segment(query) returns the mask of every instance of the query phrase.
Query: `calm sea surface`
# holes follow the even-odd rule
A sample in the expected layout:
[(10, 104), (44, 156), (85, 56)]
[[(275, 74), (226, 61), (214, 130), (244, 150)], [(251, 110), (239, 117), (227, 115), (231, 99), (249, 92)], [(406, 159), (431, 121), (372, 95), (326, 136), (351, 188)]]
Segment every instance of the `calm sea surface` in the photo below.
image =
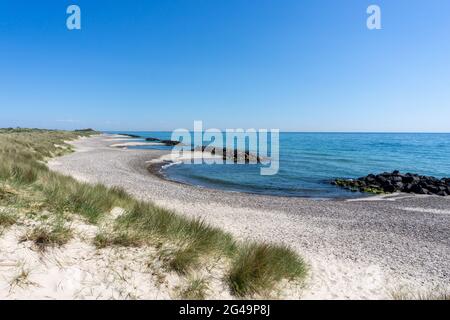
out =
[[(212, 165), (199, 165), (181, 164), (167, 167), (164, 172), (168, 179), (205, 187), (236, 191), (276, 195), (321, 198), (357, 197), (362, 195), (331, 186), (330, 181), (336, 178), (355, 178), (369, 174), (396, 170), (440, 177), (450, 177), (450, 134), (398, 133), (280, 133), (280, 168), (278, 174), (273, 176), (260, 176), (260, 165), (240, 165), (236, 164)], [(165, 139), (170, 139), (171, 132), (128, 132), (144, 137), (155, 137)], [(171, 147), (144, 146), (135, 148), (164, 149), (170, 150)]]

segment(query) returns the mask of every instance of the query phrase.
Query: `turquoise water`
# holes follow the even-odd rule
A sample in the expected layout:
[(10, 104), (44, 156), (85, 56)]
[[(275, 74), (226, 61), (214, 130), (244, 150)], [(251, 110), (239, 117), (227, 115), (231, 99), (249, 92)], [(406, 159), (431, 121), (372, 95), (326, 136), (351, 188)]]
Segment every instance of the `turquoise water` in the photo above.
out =
[[(280, 169), (276, 176), (260, 176), (259, 165), (226, 164), (222, 165), (199, 165), (181, 164), (168, 167), (164, 172), (168, 179), (205, 187), (236, 191), (276, 195), (321, 198), (337, 198), (362, 196), (358, 193), (353, 193), (331, 185), (330, 181), (336, 178), (355, 178), (369, 174), (396, 170), (433, 176), (441, 178), (450, 176), (450, 134), (396, 133), (280, 133)], [(136, 132), (139, 136), (170, 139), (170, 132)], [(170, 150), (171, 147), (157, 147)], [(143, 148), (156, 148), (151, 146)]]

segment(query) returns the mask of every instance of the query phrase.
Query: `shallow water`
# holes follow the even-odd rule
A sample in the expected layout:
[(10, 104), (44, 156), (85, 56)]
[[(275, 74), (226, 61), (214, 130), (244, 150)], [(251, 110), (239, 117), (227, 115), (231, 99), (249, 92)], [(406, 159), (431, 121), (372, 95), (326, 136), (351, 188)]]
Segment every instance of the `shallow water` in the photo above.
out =
[[(273, 176), (260, 176), (260, 165), (241, 165), (237, 164), (211, 165), (198, 165), (182, 164), (167, 167), (164, 172), (168, 179), (210, 188), (265, 194), (322, 198), (356, 197), (361, 195), (331, 185), (330, 181), (336, 178), (355, 178), (369, 174), (395, 170), (439, 177), (450, 176), (450, 134), (412, 133), (280, 133), (280, 168), (278, 174)], [(143, 137), (155, 137), (163, 139), (170, 139), (171, 132), (132, 132)], [(161, 146), (135, 147), (135, 148), (164, 149), (170, 150), (171, 147)]]

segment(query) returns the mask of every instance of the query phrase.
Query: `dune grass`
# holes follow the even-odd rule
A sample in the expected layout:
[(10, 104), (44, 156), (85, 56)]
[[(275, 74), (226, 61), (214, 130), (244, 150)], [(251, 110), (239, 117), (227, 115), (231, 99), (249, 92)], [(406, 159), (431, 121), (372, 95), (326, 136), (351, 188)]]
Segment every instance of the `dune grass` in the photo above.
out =
[(102, 232), (98, 233), (94, 239), (94, 245), (99, 249), (100, 249), (112, 246), (129, 247), (140, 247), (143, 243), (140, 238), (133, 233), (125, 232)]
[(207, 290), (208, 291), (209, 287), (207, 282), (205, 279), (198, 277), (191, 277), (193, 278), (189, 278), (187, 283), (185, 287), (179, 289), (179, 296), (181, 299), (188, 300), (201, 300), (205, 299), (206, 295)]
[[(78, 214), (91, 224), (98, 224), (116, 207), (123, 208), (126, 212), (115, 221), (113, 230), (98, 234), (93, 243), (99, 248), (113, 245), (120, 246), (138, 246), (144, 244), (159, 247), (164, 244), (161, 250), (161, 256), (167, 268), (182, 275), (187, 275), (194, 269), (201, 268), (203, 260), (215, 256), (230, 261), (229, 271), (225, 280), (234, 294), (238, 296), (251, 295), (272, 290), (281, 279), (302, 279), (306, 274), (304, 262), (289, 248), (281, 246), (254, 243), (245, 245), (234, 240), (231, 235), (200, 220), (187, 218), (148, 202), (136, 200), (121, 188), (109, 188), (99, 184), (94, 185), (79, 182), (72, 178), (48, 170), (45, 161), (49, 158), (71, 152), (72, 148), (64, 142), (83, 136), (87, 136), (96, 133), (90, 130), (73, 132), (30, 129), (0, 129), (0, 182), (12, 186), (18, 190), (27, 190), (14, 196), (16, 204), (23, 200), (24, 206), (36, 206), (40, 209), (45, 209), (59, 217), (63, 217), (72, 214)], [(41, 248), (64, 244), (71, 238), (71, 232), (60, 223), (49, 228), (39, 227), (26, 235), (26, 239), (32, 241)], [(8, 200), (9, 194), (0, 188), (0, 205), (12, 205)], [(32, 193), (39, 200), (37, 204), (29, 199)], [(7, 222), (6, 217), (0, 218)]]
[(210, 254), (217, 254), (230, 256), (238, 249), (231, 235), (206, 224), (202, 220), (189, 219), (178, 215), (172, 211), (158, 207), (150, 203), (144, 202), (135, 202), (131, 209), (123, 216), (118, 219), (117, 224), (120, 229), (134, 230), (136, 237), (140, 238), (142, 242), (152, 243), (159, 241), (163, 241), (175, 244), (177, 249), (164, 252), (163, 256), (167, 267), (181, 274), (185, 274), (199, 263), (199, 259)]
[(38, 183), (41, 188), (43, 193), (46, 197), (48, 206), (53, 210), (57, 212), (70, 212), (79, 214), (86, 218), (89, 222), (94, 223), (98, 222), (102, 215), (111, 211), (116, 206), (126, 206), (131, 198), (124, 198), (124, 195), (115, 189), (111, 189), (99, 184), (94, 185), (77, 182), (73, 178), (65, 176), (52, 172), (45, 172)]
[(44, 251), (49, 247), (57, 246), (61, 246), (67, 243), (72, 237), (72, 231), (61, 223), (59, 223), (53, 226), (44, 226), (46, 227), (39, 226), (34, 228), (27, 234), (22, 237), (21, 241), (32, 241), (36, 246), (39, 250)]
[(17, 218), (16, 215), (8, 211), (0, 211), (0, 227), (6, 228), (11, 226), (15, 224), (17, 222)]
[(304, 262), (290, 248), (283, 246), (276, 246), (268, 244), (250, 243), (241, 247), (238, 253), (234, 258), (234, 262), (228, 274), (228, 280), (231, 289), (234, 294), (241, 297), (256, 294), (264, 293), (273, 290), (277, 283), (282, 279), (293, 280), (297, 278), (303, 278), (306, 273), (306, 267)]
[(30, 275), (30, 270), (26, 269), (22, 266), (19, 266), (19, 268), (18, 272), (11, 280), (9, 284), (10, 284), (10, 292), (14, 290), (17, 287), (24, 289), (28, 286), (32, 285), (36, 285), (29, 279)]

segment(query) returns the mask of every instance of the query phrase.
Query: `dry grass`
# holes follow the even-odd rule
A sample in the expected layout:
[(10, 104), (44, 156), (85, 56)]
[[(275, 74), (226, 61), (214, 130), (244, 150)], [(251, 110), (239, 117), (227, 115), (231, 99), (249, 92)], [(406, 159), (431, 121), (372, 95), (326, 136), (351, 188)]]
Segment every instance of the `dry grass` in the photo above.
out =
[(28, 233), (22, 237), (21, 241), (32, 241), (40, 251), (45, 251), (49, 247), (61, 246), (67, 243), (73, 236), (71, 229), (65, 227), (63, 224), (59, 223), (54, 226), (40, 226), (33, 229)]
[(95, 246), (99, 249), (112, 246), (127, 247), (138, 247), (142, 245), (142, 242), (139, 237), (137, 237), (134, 235), (126, 232), (112, 233), (114, 232), (108, 233), (103, 232), (96, 235), (93, 242)]
[(186, 286), (182, 288), (179, 288), (178, 293), (179, 297), (184, 300), (204, 300), (206, 297), (207, 292), (209, 288), (208, 283), (205, 279), (196, 277), (191, 277), (193, 278), (188, 279)]
[(17, 287), (24, 289), (28, 286), (32, 285), (36, 285), (29, 279), (30, 273), (30, 271), (26, 269), (22, 266), (19, 266), (19, 270), (17, 274), (11, 279), (10, 284), (10, 291), (12, 291)]
[(17, 216), (14, 214), (8, 211), (0, 211), (0, 227), (5, 228), (7, 228), (13, 225), (17, 222)]
[(391, 293), (392, 298), (395, 300), (446, 300), (446, 301), (450, 300), (450, 292), (446, 289), (436, 288), (436, 289), (423, 292), (415, 292), (411, 290), (407, 290), (403, 289), (401, 290), (397, 290)]

